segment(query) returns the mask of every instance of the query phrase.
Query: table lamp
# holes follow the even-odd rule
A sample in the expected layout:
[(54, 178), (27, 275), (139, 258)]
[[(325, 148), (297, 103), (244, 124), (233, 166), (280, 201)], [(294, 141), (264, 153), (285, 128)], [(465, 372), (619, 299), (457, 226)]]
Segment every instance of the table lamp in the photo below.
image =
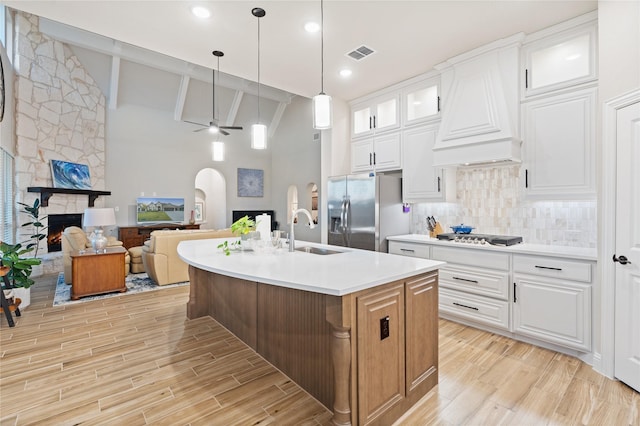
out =
[(91, 244), (96, 253), (106, 251), (107, 239), (103, 234), (103, 227), (115, 225), (116, 223), (115, 213), (113, 208), (88, 208), (84, 210), (83, 221), (83, 225), (85, 228), (92, 227), (96, 228), (90, 238)]

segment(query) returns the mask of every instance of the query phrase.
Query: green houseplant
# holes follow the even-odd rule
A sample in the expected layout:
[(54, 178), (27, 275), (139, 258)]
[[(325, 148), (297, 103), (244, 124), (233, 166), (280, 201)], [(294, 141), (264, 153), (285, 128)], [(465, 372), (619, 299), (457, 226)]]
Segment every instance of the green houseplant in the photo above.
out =
[(41, 264), (41, 260), (34, 257), (26, 257), (24, 256), (34, 251), (34, 247), (23, 247), (21, 243), (13, 244), (9, 244), (4, 242), (0, 242), (0, 248), (2, 264), (9, 268), (8, 278), (13, 287), (23, 288), (27, 289), (35, 283), (31, 276), (33, 266)]
[(240, 237), (240, 240), (235, 241), (230, 243), (227, 240), (217, 246), (219, 248), (223, 251), (225, 255), (229, 256), (232, 249), (237, 249), (241, 248), (241, 240), (248, 235), (248, 234), (256, 229), (256, 223), (252, 218), (251, 220), (248, 216), (244, 216), (233, 223), (230, 228), (232, 232)]
[(41, 259), (37, 258), (39, 247), (39, 242), (47, 237), (42, 231), (47, 228), (42, 224), (42, 220), (47, 216), (40, 218), (40, 200), (36, 199), (32, 205), (19, 202), (17, 204), (22, 207), (21, 213), (25, 214), (29, 217), (29, 221), (22, 224), (21, 228), (30, 227), (32, 233), (27, 240), (21, 243), (11, 244), (4, 242), (0, 242), (0, 252), (3, 265), (9, 268), (7, 277), (13, 287), (27, 289), (35, 283), (31, 276), (33, 271), (33, 267), (41, 264)]
[(27, 241), (29, 241), (24, 248), (28, 249), (33, 249), (34, 253), (33, 257), (38, 257), (39, 243), (47, 236), (42, 232), (47, 228), (42, 224), (42, 220), (48, 216), (40, 217), (40, 199), (36, 198), (32, 206), (21, 202), (16, 203), (22, 207), (21, 213), (27, 214), (30, 220), (22, 224), (21, 228), (31, 227), (32, 233)]

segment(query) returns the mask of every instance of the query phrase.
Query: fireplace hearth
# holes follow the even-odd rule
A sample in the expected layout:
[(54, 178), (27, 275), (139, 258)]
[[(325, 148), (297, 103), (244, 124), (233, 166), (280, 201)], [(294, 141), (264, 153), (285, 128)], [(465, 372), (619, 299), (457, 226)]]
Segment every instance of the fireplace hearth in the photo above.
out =
[(82, 214), (50, 214), (48, 217), (48, 227), (47, 244), (48, 252), (58, 252), (62, 250), (61, 246), (62, 234), (65, 228), (72, 226), (82, 227)]

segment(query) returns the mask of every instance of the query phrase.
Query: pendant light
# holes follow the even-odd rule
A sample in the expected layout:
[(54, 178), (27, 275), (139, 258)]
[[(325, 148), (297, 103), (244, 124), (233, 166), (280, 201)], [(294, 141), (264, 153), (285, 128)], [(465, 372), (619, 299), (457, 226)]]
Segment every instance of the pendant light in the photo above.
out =
[(313, 127), (316, 129), (330, 129), (332, 125), (332, 101), (331, 96), (324, 94), (324, 87), (324, 21), (323, 23), (324, 15), (323, 0), (320, 1), (321, 8), (321, 23), (320, 27), (321, 35), (321, 92), (312, 98), (313, 118)]
[(258, 72), (257, 76), (258, 88), (258, 114), (257, 123), (252, 125), (251, 144), (251, 148), (256, 149), (267, 149), (267, 129), (266, 125), (260, 123), (260, 18), (264, 17), (266, 14), (265, 10), (261, 8), (252, 8), (252, 15), (258, 18), (258, 30), (257, 34), (258, 48), (258, 64), (257, 68)]
[[(212, 160), (215, 162), (220, 162), (224, 161), (224, 142), (220, 141), (219, 131), (215, 132), (216, 134), (216, 140), (212, 142)], [(216, 102), (215, 85), (216, 85), (215, 70), (214, 70), (212, 75), (213, 93), (212, 91), (213, 105), (214, 105), (213, 110), (214, 117), (219, 117), (218, 113), (215, 109)], [(219, 81), (220, 63), (220, 57), (224, 56), (223, 52), (215, 50), (211, 53), (217, 58), (218, 82)], [(214, 126), (210, 127), (210, 131)]]

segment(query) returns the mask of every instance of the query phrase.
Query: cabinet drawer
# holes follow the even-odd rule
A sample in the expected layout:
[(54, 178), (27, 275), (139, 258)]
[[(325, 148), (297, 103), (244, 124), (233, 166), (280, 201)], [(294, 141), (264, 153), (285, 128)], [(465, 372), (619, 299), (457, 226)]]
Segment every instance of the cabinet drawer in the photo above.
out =
[(424, 244), (403, 242), (393, 241), (389, 241), (388, 246), (388, 252), (392, 254), (396, 254), (414, 257), (429, 259), (430, 257), (430, 249), (429, 245)]
[(509, 254), (503, 253), (498, 253), (482, 250), (447, 247), (435, 246), (432, 248), (431, 259), (436, 260), (445, 261), (449, 263), (453, 263), (465, 266), (474, 266), (509, 271)]
[(499, 271), (476, 268), (468, 268), (456, 265), (452, 266), (447, 265), (447, 267), (441, 268), (439, 272), (440, 286), (465, 291), (480, 295), (508, 300), (509, 296), (509, 273), (506, 271)]
[(523, 273), (541, 276), (564, 279), (586, 282), (592, 282), (592, 264), (588, 262), (538, 256), (513, 255), (513, 266), (514, 272)]
[(439, 290), (439, 312), (481, 323), (505, 330), (509, 330), (509, 302), (459, 292), (441, 287)]

